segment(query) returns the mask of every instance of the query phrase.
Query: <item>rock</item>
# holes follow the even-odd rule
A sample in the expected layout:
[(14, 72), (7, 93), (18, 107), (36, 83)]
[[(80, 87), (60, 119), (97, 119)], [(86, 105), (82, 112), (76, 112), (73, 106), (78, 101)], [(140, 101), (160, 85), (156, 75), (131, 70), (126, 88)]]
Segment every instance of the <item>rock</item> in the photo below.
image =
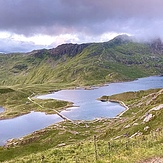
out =
[(61, 147), (67, 145), (65, 143), (61, 143), (61, 144), (56, 145), (59, 147)]
[(157, 111), (161, 109), (163, 109), (163, 104), (161, 104), (151, 109), (150, 111)]
[(162, 129), (161, 128), (157, 128), (156, 131), (156, 132), (160, 132)]
[(153, 43), (150, 43), (151, 48), (153, 53), (155, 53), (162, 54), (163, 52), (163, 43), (161, 39), (159, 38), (156, 39), (151, 42)]
[(7, 140), (7, 143), (11, 143), (15, 141), (17, 139), (12, 138), (12, 139)]
[(119, 136), (118, 136), (114, 138), (115, 140), (121, 138), (122, 136), (123, 135)]
[(14, 142), (13, 144), (14, 146), (18, 145), (18, 142)]
[(72, 131), (70, 132), (74, 135), (78, 135), (80, 133), (76, 131)]
[(19, 141), (23, 141), (25, 139), (23, 137), (19, 139)]
[(132, 125), (129, 124), (124, 127), (124, 128), (128, 128)]
[(134, 123), (133, 126), (135, 126), (140, 125), (138, 123)]
[(142, 135), (142, 133), (138, 131), (138, 132), (135, 133), (128, 138), (133, 138), (133, 137)]
[(132, 138), (138, 135), (138, 132), (134, 133), (134, 134), (129, 137)]
[(163, 158), (159, 157), (155, 157), (153, 158), (152, 158), (140, 161), (139, 163), (163, 163)]
[(148, 122), (152, 119), (153, 115), (152, 114), (148, 114), (144, 119), (143, 122)]
[(89, 127), (86, 123), (85, 126), (86, 128), (90, 128)]
[(144, 131), (146, 131), (151, 127), (148, 126), (147, 125), (144, 129)]

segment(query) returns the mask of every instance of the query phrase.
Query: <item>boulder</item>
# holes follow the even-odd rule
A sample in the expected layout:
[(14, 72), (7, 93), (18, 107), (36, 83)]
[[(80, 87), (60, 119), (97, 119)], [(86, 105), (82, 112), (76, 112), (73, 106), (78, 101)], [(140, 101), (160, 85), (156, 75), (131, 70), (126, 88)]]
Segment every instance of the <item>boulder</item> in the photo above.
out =
[(153, 115), (152, 114), (148, 114), (144, 119), (143, 122), (148, 122), (152, 119)]

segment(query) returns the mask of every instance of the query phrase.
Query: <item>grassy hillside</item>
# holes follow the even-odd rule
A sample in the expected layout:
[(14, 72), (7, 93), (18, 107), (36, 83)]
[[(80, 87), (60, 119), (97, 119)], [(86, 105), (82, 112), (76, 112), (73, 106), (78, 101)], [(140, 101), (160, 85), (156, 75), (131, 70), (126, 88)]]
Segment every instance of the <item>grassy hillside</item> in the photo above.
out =
[(161, 74), (163, 71), (162, 63), (163, 65), (163, 59), (162, 50), (160, 49), (157, 50), (157, 46), (152, 46), (153, 44), (136, 43), (126, 36), (120, 36), (110, 41), (103, 43), (81, 44), (82, 45), (72, 44), (65, 44), (61, 45), (56, 48), (48, 50), (45, 49), (41, 50), (37, 50), (27, 54), (12, 54), (4, 55), (0, 54), (0, 85), (12, 85), (19, 84), (23, 85), (38, 84), (49, 84), (60, 85), (61, 83), (67, 85), (74, 85), (78, 86), (100, 84), (108, 82), (122, 81), (127, 80), (132, 80), (141, 77), (152, 75)]
[[(135, 92), (130, 92), (112, 96), (101, 97), (110, 100), (117, 100), (122, 101), (130, 108), (121, 117), (113, 119), (100, 119), (102, 120), (76, 122), (76, 125), (69, 122), (63, 122), (33, 133), (19, 140), (13, 140), (4, 148), (0, 148), (0, 161), (15, 162), (86, 162), (97, 162), (128, 163), (132, 162), (137, 163), (144, 160), (162, 160), (163, 155), (162, 150), (163, 136), (162, 138), (163, 128), (163, 121), (161, 120), (163, 115), (162, 105), (163, 101), (163, 89), (156, 89), (152, 90)], [(151, 118), (144, 120), (151, 114)]]

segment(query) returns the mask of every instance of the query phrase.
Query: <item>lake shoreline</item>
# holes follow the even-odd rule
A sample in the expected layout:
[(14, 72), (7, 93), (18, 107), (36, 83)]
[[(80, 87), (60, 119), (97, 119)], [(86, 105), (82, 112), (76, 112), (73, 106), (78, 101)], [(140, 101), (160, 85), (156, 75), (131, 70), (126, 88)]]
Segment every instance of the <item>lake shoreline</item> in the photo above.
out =
[[(104, 116), (105, 117), (102, 116), (98, 118), (99, 117), (95, 118), (94, 119), (94, 120), (80, 120), (80, 119), (76, 121), (86, 121), (84, 122), (88, 121), (92, 122), (95, 120), (108, 119), (113, 119), (120, 118), (129, 108), (121, 101), (116, 101), (118, 100), (114, 101), (116, 100), (112, 100), (109, 102), (117, 103), (124, 107), (125, 109), (125, 110), (121, 112), (117, 115), (113, 117), (108, 117), (108, 118)], [(68, 108), (71, 107), (76, 107), (72, 105), (74, 104), (72, 103), (70, 104), (73, 106), (64, 107), (61, 109), (60, 107), (61, 111), (60, 109), (59, 112), (64, 111)], [(119, 83), (121, 87), (121, 84), (123, 84), (123, 86), (125, 82), (121, 82)], [(127, 88), (128, 88), (128, 84), (131, 84), (129, 83), (125, 83), (127, 84)], [(41, 111), (46, 114), (48, 114), (44, 111)], [(144, 80), (146, 81), (147, 80), (148, 82), (149, 79)], [(21, 115), (27, 114), (25, 113)], [(38, 131), (41, 130), (40, 128)], [(151, 78), (152, 80), (154, 79), (152, 78)], [(97, 88), (102, 88), (100, 87), (99, 87)], [(147, 87), (143, 88), (146, 89), (146, 88)], [(107, 89), (106, 93), (108, 91)], [(34, 110), (33, 110), (34, 112), (36, 111)], [(17, 116), (16, 116), (14, 117), (19, 117)], [(140, 82), (142, 82), (141, 80)], [(116, 82), (115, 84), (117, 84)], [(113, 88), (115, 88), (114, 86)], [(105, 89), (104, 87), (103, 89)], [(83, 98), (82, 100), (84, 100)], [(51, 126), (50, 124), (49, 126)], [(135, 82), (134, 83), (135, 85)], [(71, 120), (71, 117), (70, 118)]]
[[(64, 90), (91, 90), (98, 89), (105, 86), (109, 86), (111, 84), (117, 83), (115, 84), (121, 83), (136, 81), (143, 78), (152, 77), (162, 77), (162, 75), (156, 75), (154, 76), (150, 76), (139, 78), (138, 78), (131, 80), (118, 81), (106, 83), (94, 85), (77, 87), (77, 86), (66, 88), (68, 89), (61, 89), (49, 91), (49, 93), (49, 94), (57, 92)], [(39, 112), (43, 112), (47, 114), (49, 114), (48, 112), (44, 111), (38, 111), (37, 109), (35, 110), (36, 109), (32, 110), (23, 112), (19, 112), (19, 113), (15, 115), (11, 115), (7, 116), (2, 114), (4, 113), (9, 109), (7, 109), (3, 106), (1, 107), (4, 109), (3, 112), (0, 112), (0, 120), (10, 119), (18, 117), (23, 115), (28, 114), (32, 111)], [(70, 107), (76, 107), (72, 104), (71, 103), (73, 102), (66, 101), (69, 102), (69, 105), (65, 107), (57, 109), (58, 112), (59, 110), (59, 114), (62, 110), (63, 111)], [(39, 96), (43, 96), (48, 94), (48, 93), (44, 94), (40, 93), (37, 93), (39, 94), (33, 97), (34, 98)]]
[(123, 111), (114, 118), (120, 118), (125, 112), (129, 110), (129, 107), (122, 101), (116, 100), (112, 100), (110, 99), (107, 101), (112, 102), (118, 103), (126, 109)]

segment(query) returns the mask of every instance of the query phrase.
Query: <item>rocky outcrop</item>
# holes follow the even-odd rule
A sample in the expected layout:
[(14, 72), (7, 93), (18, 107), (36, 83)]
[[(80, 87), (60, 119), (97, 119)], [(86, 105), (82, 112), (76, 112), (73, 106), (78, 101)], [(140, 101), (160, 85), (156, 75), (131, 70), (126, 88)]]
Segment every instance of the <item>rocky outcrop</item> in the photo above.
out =
[(35, 50), (27, 54), (29, 55), (33, 55), (34, 57), (42, 59), (46, 57), (47, 56), (51, 56), (56, 59), (58, 59), (62, 57), (64, 55), (69, 55), (67, 56), (72, 57), (80, 53), (85, 49), (83, 48), (89, 47), (87, 46), (91, 45), (90, 43), (84, 44), (74, 44), (71, 43), (67, 44), (63, 44), (56, 47), (57, 48), (47, 49)]
[(64, 44), (60, 45), (55, 48), (49, 50), (49, 52), (52, 56), (60, 58), (58, 57), (60, 57), (66, 54), (67, 55), (70, 57), (72, 57), (82, 52), (84, 48), (85, 48), (91, 44), (87, 43), (89, 44), (75, 44), (69, 43), (71, 44)]
[(107, 45), (111, 46), (115, 46), (128, 43), (131, 42), (133, 42), (133, 38), (129, 36), (124, 34), (125, 35), (120, 35), (111, 40), (112, 41), (107, 42)]
[(157, 111), (163, 109), (163, 104), (161, 104), (151, 109), (150, 109), (149, 113), (151, 111)]
[[(147, 112), (145, 116), (141, 117), (145, 119), (142, 121), (144, 122), (148, 122), (155, 116), (150, 112), (154, 111), (158, 111), (162, 109), (163, 109), (163, 104), (161, 104), (159, 105), (154, 107)], [(144, 118), (144, 117), (145, 117), (146, 118)]]
[(152, 119), (153, 115), (152, 114), (148, 114), (144, 119), (143, 122), (148, 122)]
[(155, 40), (150, 43), (150, 45), (151, 49), (154, 54), (156, 53), (159, 54), (163, 54), (163, 43), (161, 39), (159, 38)]

